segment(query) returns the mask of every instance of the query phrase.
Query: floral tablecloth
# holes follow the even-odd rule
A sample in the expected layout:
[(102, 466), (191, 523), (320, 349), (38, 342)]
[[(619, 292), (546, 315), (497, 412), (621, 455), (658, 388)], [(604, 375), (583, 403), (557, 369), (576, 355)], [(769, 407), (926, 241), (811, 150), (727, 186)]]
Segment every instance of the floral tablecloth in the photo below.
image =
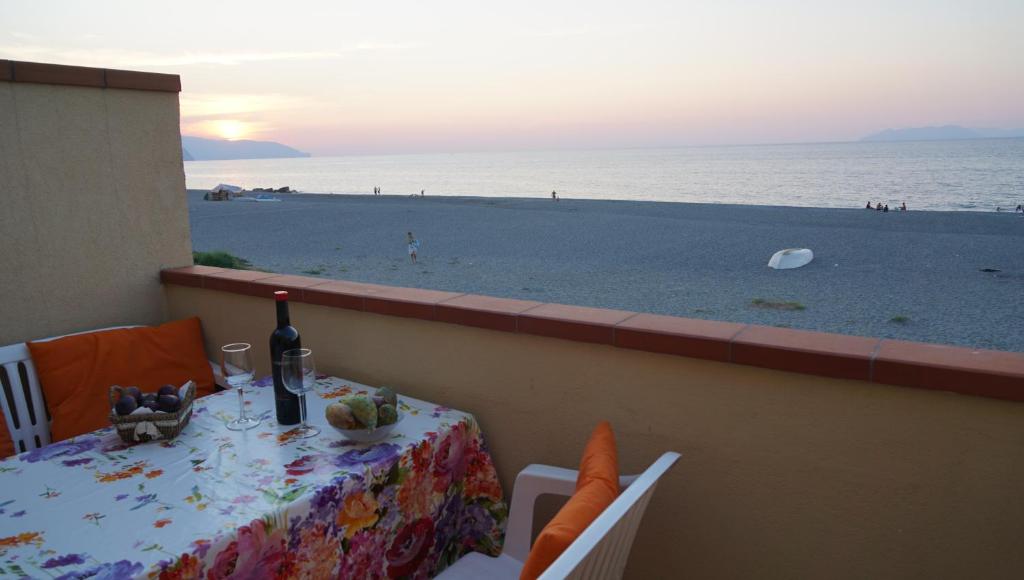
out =
[(498, 553), (507, 512), (491, 458), (473, 416), (399, 395), (404, 418), (386, 441), (356, 444), (326, 425), (323, 410), (331, 400), (374, 389), (332, 377), (320, 377), (316, 391), (308, 395), (309, 420), (323, 430), (315, 439), (295, 439), (273, 419), (273, 389), (265, 378), (247, 393), (248, 411), (264, 418), (260, 426), (244, 433), (227, 430), (223, 424), (237, 415), (238, 399), (233, 391), (197, 399), (191, 422), (176, 440), (126, 447), (109, 428), (0, 461), (0, 576), (52, 578), (328, 578), (429, 577), (469, 550)]

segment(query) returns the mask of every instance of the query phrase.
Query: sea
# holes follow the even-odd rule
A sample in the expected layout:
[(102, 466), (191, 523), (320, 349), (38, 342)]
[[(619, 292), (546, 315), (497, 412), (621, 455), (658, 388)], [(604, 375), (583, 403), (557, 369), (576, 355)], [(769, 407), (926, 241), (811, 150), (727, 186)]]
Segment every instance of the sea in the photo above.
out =
[(603, 150), (570, 150), (352, 156), (184, 162), (187, 185), (190, 189), (208, 189), (222, 182), (247, 188), (288, 187), (305, 193), (370, 194), (376, 186), (386, 195), (464, 196), (549, 198), (555, 190), (561, 198), (856, 208), (881, 202), (894, 208), (905, 202), (910, 210), (1011, 211), (1024, 201), (1024, 138), (978, 140), (757, 145)]

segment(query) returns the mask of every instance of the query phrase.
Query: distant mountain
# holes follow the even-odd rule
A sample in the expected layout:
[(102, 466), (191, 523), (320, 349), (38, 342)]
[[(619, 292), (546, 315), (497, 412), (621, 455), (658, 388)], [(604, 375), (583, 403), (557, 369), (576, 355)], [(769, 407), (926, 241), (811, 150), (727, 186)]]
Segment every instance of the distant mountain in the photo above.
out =
[(1024, 129), (1003, 129), (969, 128), (953, 125), (946, 126), (893, 129), (888, 129), (860, 138), (861, 142), (900, 141), (956, 140), (964, 139), (1005, 138), (1024, 137)]
[(214, 160), (310, 157), (309, 153), (302, 152), (295, 149), (279, 143), (266, 141), (240, 140), (233, 141), (210, 139), (188, 136), (182, 136), (183, 155), (187, 155), (186, 160)]

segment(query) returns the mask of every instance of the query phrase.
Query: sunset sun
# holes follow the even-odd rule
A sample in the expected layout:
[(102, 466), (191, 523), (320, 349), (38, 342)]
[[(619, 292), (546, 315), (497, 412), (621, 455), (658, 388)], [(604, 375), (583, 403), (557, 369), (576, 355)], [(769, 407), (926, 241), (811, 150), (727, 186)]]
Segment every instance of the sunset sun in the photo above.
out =
[(246, 137), (250, 131), (246, 123), (235, 120), (222, 120), (214, 122), (213, 126), (214, 132), (220, 137), (227, 140), (237, 140)]

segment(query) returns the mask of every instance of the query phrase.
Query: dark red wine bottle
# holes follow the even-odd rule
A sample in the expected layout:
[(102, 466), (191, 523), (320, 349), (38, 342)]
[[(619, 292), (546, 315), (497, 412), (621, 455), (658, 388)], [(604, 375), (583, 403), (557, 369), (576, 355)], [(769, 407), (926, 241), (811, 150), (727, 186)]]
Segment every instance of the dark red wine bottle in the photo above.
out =
[(282, 377), (282, 356), (285, 351), (301, 348), (301, 344), (299, 332), (290, 323), (287, 291), (275, 291), (275, 296), (277, 315), (277, 326), (270, 337), (270, 349), (275, 400), (276, 416), (277, 422), (282, 425), (291, 425), (300, 423), (299, 397), (286, 389)]

